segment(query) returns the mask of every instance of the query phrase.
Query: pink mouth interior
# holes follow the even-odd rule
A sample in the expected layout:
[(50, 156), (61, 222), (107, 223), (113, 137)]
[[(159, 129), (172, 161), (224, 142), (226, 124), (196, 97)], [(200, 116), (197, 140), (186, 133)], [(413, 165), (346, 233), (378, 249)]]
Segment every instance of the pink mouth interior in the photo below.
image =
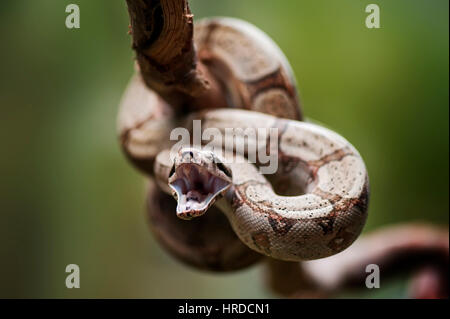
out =
[(230, 186), (229, 182), (208, 172), (205, 168), (194, 164), (185, 164), (177, 168), (176, 172), (177, 176), (176, 180), (170, 184), (171, 188), (175, 190), (178, 196), (178, 201), (177, 214), (183, 216), (194, 217), (202, 215), (214, 202), (217, 196)]

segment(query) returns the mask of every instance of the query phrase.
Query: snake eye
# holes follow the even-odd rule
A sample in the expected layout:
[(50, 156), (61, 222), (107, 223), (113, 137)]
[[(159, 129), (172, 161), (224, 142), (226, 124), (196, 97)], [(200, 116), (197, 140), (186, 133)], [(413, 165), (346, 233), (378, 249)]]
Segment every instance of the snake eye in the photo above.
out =
[(221, 162), (216, 160), (215, 162), (218, 168), (227, 176), (231, 178), (232, 178), (232, 175), (229, 169)]
[(176, 170), (175, 169), (175, 165), (173, 165), (169, 174), (169, 177), (171, 177), (175, 174)]

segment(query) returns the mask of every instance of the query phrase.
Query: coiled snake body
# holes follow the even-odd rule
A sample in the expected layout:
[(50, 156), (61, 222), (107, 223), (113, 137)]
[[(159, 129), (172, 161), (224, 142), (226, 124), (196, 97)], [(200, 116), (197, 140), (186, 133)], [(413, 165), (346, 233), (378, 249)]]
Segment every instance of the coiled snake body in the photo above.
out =
[[(219, 234), (226, 229), (222, 219), (216, 223), (198, 224), (195, 229), (186, 225), (208, 218), (217, 218), (218, 208), (224, 212), (236, 235), (250, 250), (232, 240), (233, 253), (225, 247), (215, 251), (216, 260), (224, 258), (232, 266), (208, 267), (213, 268), (238, 269), (255, 262), (260, 254), (281, 260), (294, 261), (317, 259), (333, 255), (347, 248), (359, 235), (366, 221), (369, 191), (368, 178), (364, 162), (354, 147), (338, 134), (314, 124), (302, 122), (295, 82), (288, 63), (278, 47), (263, 33), (247, 23), (233, 19), (218, 18), (200, 21), (195, 27), (195, 40), (199, 58), (220, 81), (230, 107), (243, 109), (222, 109), (199, 112), (188, 117), (177, 117), (169, 106), (159, 97), (145, 86), (137, 75), (124, 96), (119, 117), (119, 128), (123, 149), (136, 165), (155, 178), (163, 191), (176, 197), (178, 204), (176, 211), (172, 204), (152, 186), (150, 207), (153, 221), (157, 221), (156, 232), (162, 243), (181, 259), (189, 263), (202, 266), (202, 255), (195, 255), (179, 238), (190, 240), (203, 231), (212, 237), (202, 237), (202, 245), (207, 247), (215, 233)], [(173, 145), (169, 138), (170, 131), (179, 125), (191, 128), (193, 119), (201, 120), (203, 133), (207, 128), (214, 128), (223, 133), (232, 127), (242, 133), (247, 128), (278, 129), (277, 140), (278, 168), (275, 174), (266, 178), (258, 172), (257, 166), (244, 161), (224, 161), (235, 155), (239, 157), (247, 154), (236, 154), (236, 149), (226, 150), (223, 157), (198, 147), (180, 149), (174, 160), (167, 149)], [(205, 215), (190, 222), (170, 220), (175, 214), (184, 219)], [(247, 146), (258, 142), (238, 133), (236, 138), (246, 139)], [(192, 236), (178, 235), (184, 230)], [(225, 237), (234, 235), (225, 230)]]

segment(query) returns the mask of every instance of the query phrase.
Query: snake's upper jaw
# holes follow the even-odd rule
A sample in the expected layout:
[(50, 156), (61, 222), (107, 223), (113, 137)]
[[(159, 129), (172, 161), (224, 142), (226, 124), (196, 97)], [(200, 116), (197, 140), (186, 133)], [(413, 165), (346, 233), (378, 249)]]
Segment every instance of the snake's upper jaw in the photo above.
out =
[(216, 199), (227, 191), (232, 184), (232, 180), (224, 174), (213, 174), (203, 167), (195, 164), (183, 164), (176, 169), (175, 173), (169, 178), (169, 186), (171, 187), (178, 202), (177, 209), (177, 216), (182, 219), (189, 220), (193, 218), (201, 216), (215, 203)]

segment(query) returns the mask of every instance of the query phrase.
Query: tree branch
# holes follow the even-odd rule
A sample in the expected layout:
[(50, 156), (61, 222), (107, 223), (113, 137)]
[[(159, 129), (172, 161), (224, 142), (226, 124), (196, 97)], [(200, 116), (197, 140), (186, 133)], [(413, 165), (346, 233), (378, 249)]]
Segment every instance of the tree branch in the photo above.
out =
[(127, 0), (131, 26), (131, 32), (133, 39), (133, 48), (136, 52), (137, 61), (143, 78), (147, 86), (155, 91), (174, 107), (186, 105), (197, 108), (208, 107), (224, 107), (225, 99), (216, 80), (198, 60), (193, 40), (193, 18), (187, 0)]

